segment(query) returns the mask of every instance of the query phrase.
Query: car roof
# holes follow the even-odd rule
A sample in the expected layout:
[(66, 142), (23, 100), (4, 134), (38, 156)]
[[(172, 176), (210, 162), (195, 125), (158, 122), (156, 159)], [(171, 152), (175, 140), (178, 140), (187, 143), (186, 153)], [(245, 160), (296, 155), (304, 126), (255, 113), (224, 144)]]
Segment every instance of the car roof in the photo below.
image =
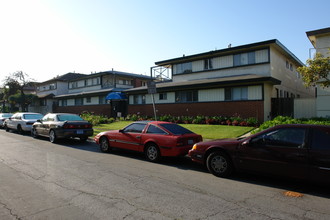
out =
[(318, 128), (316, 127), (323, 128), (330, 128), (330, 125), (325, 125), (309, 124), (283, 124), (281, 125), (277, 125), (272, 128), (276, 128), (290, 127), (311, 128)]
[(132, 122), (134, 123), (149, 124), (156, 124), (154, 125), (161, 124), (175, 124), (171, 122), (159, 121), (135, 121), (137, 122)]

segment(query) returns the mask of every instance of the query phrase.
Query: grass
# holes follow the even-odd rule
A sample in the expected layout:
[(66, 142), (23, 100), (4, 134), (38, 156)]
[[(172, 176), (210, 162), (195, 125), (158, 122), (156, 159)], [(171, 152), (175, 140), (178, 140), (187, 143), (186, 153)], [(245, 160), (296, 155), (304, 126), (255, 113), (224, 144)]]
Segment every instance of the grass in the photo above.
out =
[[(254, 129), (253, 127), (230, 126), (224, 125), (212, 125), (190, 124), (179, 124), (182, 126), (194, 132), (195, 133), (200, 134), (202, 135), (204, 140), (207, 139), (233, 138), (240, 136)], [(95, 126), (94, 127), (94, 135), (95, 135), (103, 131), (113, 130), (117, 130), (123, 128), (129, 124), (133, 122), (131, 121), (118, 121), (108, 124), (103, 124)]]

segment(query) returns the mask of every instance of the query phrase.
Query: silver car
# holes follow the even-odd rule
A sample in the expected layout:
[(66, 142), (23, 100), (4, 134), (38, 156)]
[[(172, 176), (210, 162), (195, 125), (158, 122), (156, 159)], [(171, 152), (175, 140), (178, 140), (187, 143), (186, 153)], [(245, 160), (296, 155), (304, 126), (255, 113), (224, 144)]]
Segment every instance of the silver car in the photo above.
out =
[(14, 114), (8, 113), (0, 113), (0, 128), (3, 128), (4, 124), (4, 121), (13, 115)]
[(4, 125), (4, 129), (5, 127), (6, 131), (14, 130), (18, 132), (19, 133), (28, 132), (26, 131), (31, 131), (32, 125), (35, 122), (43, 117), (43, 115), (39, 113), (27, 112), (20, 112), (15, 114), (9, 118), (5, 120)]

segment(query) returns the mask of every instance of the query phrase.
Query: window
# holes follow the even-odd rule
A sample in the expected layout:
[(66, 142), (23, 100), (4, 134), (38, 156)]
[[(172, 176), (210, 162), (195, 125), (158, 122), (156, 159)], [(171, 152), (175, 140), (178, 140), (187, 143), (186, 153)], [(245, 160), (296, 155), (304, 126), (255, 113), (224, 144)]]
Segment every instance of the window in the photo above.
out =
[(248, 87), (236, 87), (232, 88), (225, 88), (225, 100), (228, 101), (235, 101), (244, 100), (248, 100)]
[(46, 106), (47, 104), (47, 100), (45, 99), (40, 99), (40, 106)]
[(290, 63), (290, 70), (293, 71), (293, 65), (294, 64)]
[(198, 91), (196, 90), (192, 90), (194, 91), (180, 91), (175, 93), (176, 102), (197, 102), (198, 100)]
[(134, 95), (134, 104), (145, 104), (145, 95)]
[(234, 66), (240, 66), (245, 65), (254, 64), (256, 63), (255, 58), (255, 52), (253, 51), (254, 52), (243, 53), (234, 55)]
[(302, 128), (282, 128), (284, 129), (279, 129), (259, 136), (253, 139), (252, 143), (271, 146), (284, 147), (288, 147), (301, 148), (304, 146), (306, 129)]
[(99, 104), (106, 104), (106, 99), (105, 98), (107, 97), (103, 96), (99, 96)]
[(56, 84), (54, 83), (49, 85), (49, 90), (53, 90), (56, 89)]
[(134, 123), (130, 125), (123, 129), (125, 130), (122, 131), (127, 132), (138, 133), (142, 133), (143, 129), (145, 128), (146, 124), (138, 123)]
[(67, 106), (67, 100), (65, 99), (63, 100), (62, 101), (62, 106)]
[(83, 98), (76, 98), (75, 100), (75, 104), (76, 106), (83, 105)]
[(192, 71), (192, 63), (190, 62), (188, 62), (186, 63), (177, 64), (176, 67), (176, 74), (187, 73), (193, 72)]
[(87, 97), (86, 99), (86, 103), (91, 103), (91, 97)]
[(205, 70), (212, 69), (213, 69), (212, 60), (213, 59), (205, 59), (204, 62), (204, 68)]
[(323, 150), (329, 150), (330, 136), (330, 132), (329, 130), (313, 129), (313, 135), (311, 147), (312, 149)]
[(289, 69), (289, 63), (290, 62), (286, 61), (286, 68)]
[(147, 133), (152, 134), (161, 134), (166, 135), (167, 133), (165, 131), (154, 125), (150, 125), (148, 128)]
[(70, 87), (71, 89), (79, 87), (78, 86), (78, 82), (72, 82), (71, 84), (70, 82)]
[(167, 100), (167, 93), (159, 93), (159, 100)]

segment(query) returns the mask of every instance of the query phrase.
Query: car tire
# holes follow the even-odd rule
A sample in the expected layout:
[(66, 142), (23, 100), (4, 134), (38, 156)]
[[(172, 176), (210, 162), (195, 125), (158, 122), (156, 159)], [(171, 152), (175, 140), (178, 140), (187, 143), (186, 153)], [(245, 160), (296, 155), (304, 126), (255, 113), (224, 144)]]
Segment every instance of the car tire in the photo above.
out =
[(6, 131), (6, 132), (10, 132), (8, 131), (10, 130), (6, 124), (5, 123), (4, 128)]
[(19, 134), (23, 134), (23, 131), (21, 125), (18, 125), (17, 127), (17, 131)]
[(32, 128), (31, 131), (31, 135), (33, 138), (37, 138), (38, 136), (38, 134), (35, 128)]
[(234, 169), (232, 162), (225, 152), (217, 151), (212, 153), (207, 157), (207, 168), (209, 171), (209, 172), (218, 177), (229, 177), (232, 173)]
[(111, 149), (109, 141), (107, 137), (101, 137), (99, 142), (100, 150), (105, 153), (107, 153), (111, 151)]
[(145, 156), (148, 161), (153, 162), (158, 162), (160, 160), (161, 156), (160, 150), (159, 149), (157, 145), (153, 143), (151, 143), (147, 145), (145, 149)]
[(55, 143), (57, 140), (56, 134), (54, 130), (50, 130), (49, 135), (49, 139), (51, 143)]

